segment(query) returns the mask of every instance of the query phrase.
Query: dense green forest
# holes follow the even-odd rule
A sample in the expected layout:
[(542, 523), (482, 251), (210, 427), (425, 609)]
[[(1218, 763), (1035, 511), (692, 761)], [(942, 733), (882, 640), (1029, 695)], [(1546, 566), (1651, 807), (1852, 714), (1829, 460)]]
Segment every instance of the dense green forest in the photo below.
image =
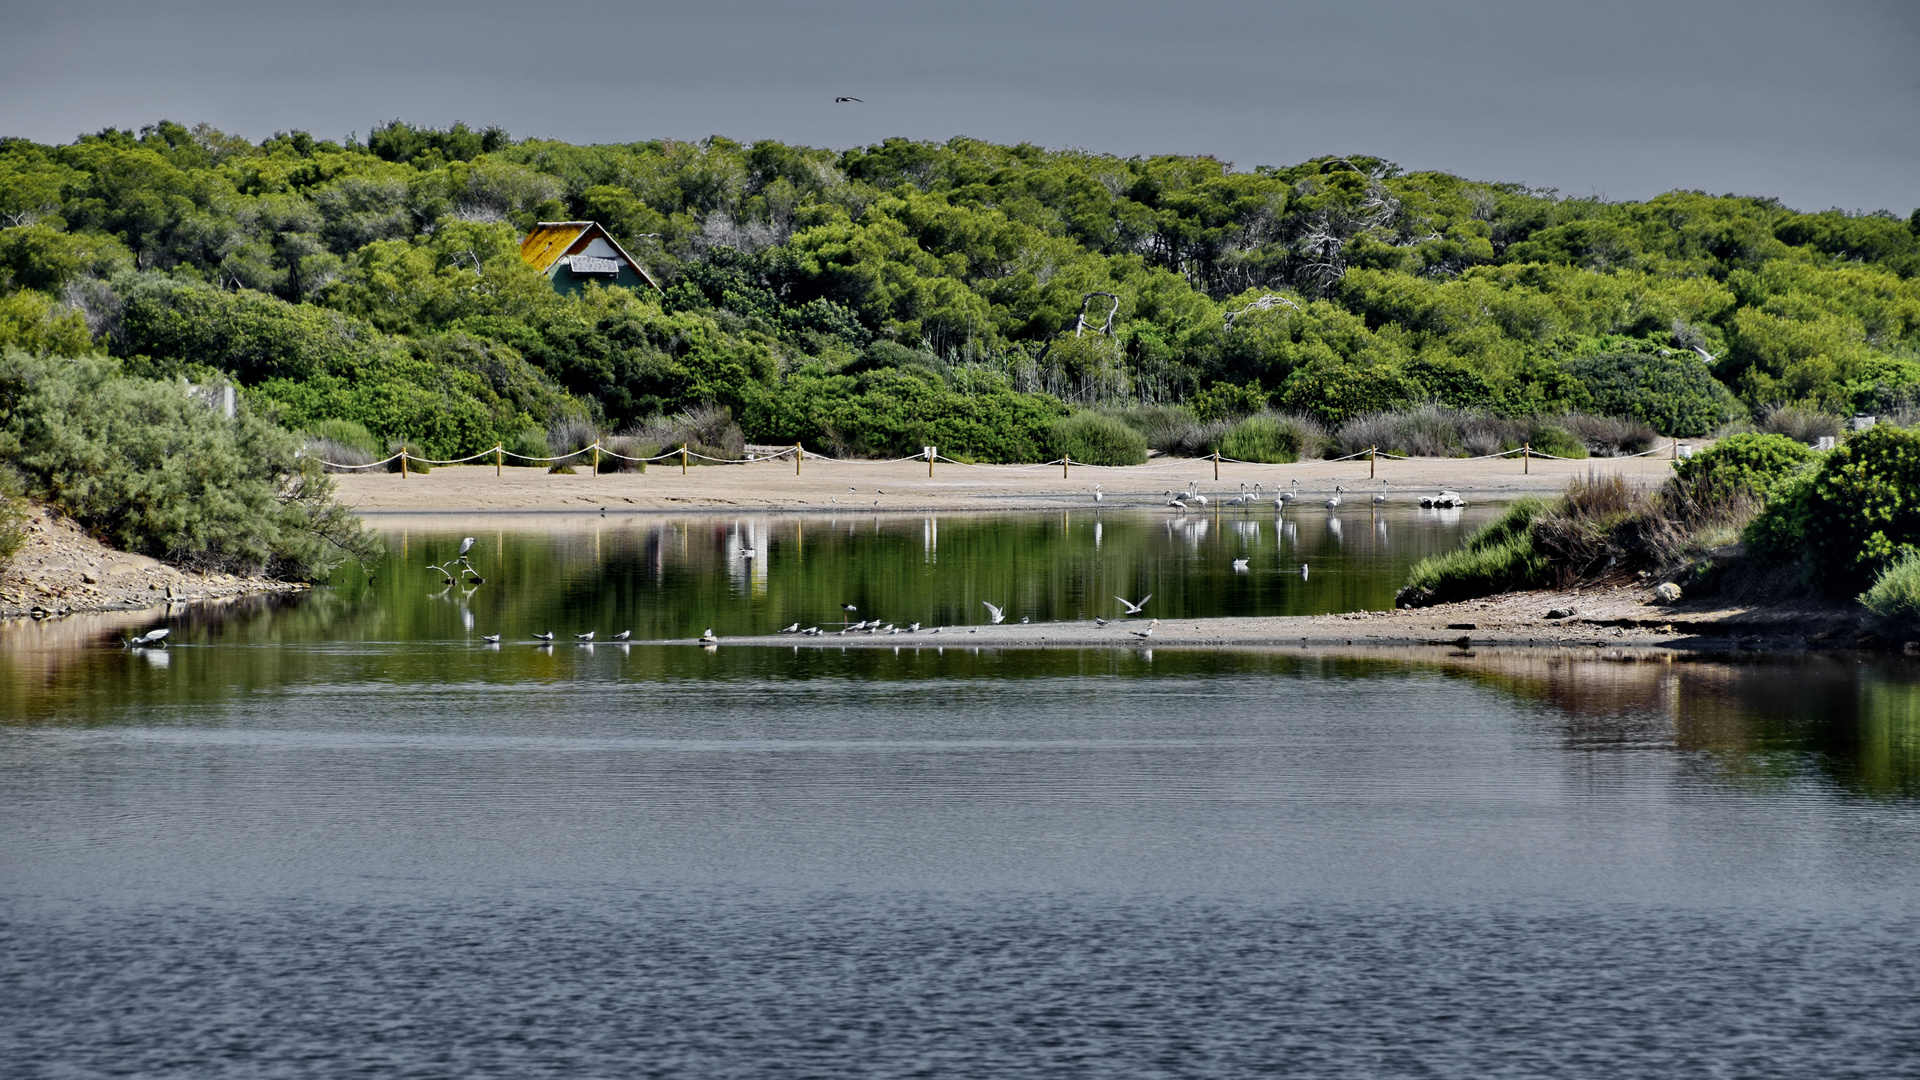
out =
[[(1361, 155), (1247, 170), (1207, 157), (1124, 158), (958, 139), (942, 144), (895, 140), (843, 152), (729, 139), (580, 146), (464, 127), (428, 131), (396, 121), (343, 145), (294, 131), (254, 143), (201, 126), (102, 131), (63, 146), (0, 140), (0, 344), (59, 357), (106, 351), (132, 376), (234, 380), (253, 408), (297, 430), (345, 420), (437, 456), (539, 442), (556, 422), (616, 432), (702, 405), (725, 406), (750, 440), (849, 453), (894, 453), (932, 442), (958, 457), (1039, 459), (1059, 418), (1089, 408), (1130, 416), (1180, 406), (1208, 419), (1273, 409), (1335, 427), (1363, 416), (1428, 403), (1510, 418), (1578, 411), (1633, 416), (1671, 435), (1698, 435), (1784, 403), (1840, 414), (1912, 405), (1920, 384), (1920, 214), (1795, 212), (1770, 199), (1674, 192), (1643, 202), (1609, 202), (1401, 168)], [(599, 220), (662, 282), (661, 293), (599, 288), (563, 297), (518, 257), (520, 236), (538, 220)]]

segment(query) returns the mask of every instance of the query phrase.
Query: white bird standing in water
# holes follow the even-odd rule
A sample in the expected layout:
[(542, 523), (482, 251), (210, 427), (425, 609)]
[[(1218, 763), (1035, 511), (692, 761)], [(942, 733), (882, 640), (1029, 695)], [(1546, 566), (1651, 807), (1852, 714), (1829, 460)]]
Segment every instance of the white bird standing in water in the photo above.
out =
[(1387, 502), (1386, 490), (1388, 482), (1384, 478), (1381, 482), (1383, 490), (1372, 497), (1372, 504), (1379, 507)]
[(983, 605), (989, 610), (990, 618), (992, 624), (1001, 624), (1005, 618), (1002, 608), (994, 605), (989, 602), (982, 601)]
[(125, 642), (126, 647), (140, 648), (145, 647), (165, 647), (165, 640), (170, 634), (170, 628), (160, 628), (130, 639)]
[(1290, 482), (1290, 488), (1285, 491), (1278, 492), (1276, 496), (1277, 501), (1282, 505), (1291, 503), (1297, 499), (1297, 494), (1298, 480), (1295, 479)]
[(1100, 503), (1103, 499), (1103, 495), (1100, 484), (1096, 484), (1093, 489), (1092, 494), (1092, 498), (1095, 503)]
[(1309, 565), (1305, 563), (1300, 564), (1299, 573), (1303, 580), (1307, 580), (1309, 576)]
[(1343, 487), (1336, 485), (1333, 496), (1326, 501), (1325, 506), (1330, 509), (1336, 509), (1341, 505), (1342, 501), (1341, 496), (1344, 491)]

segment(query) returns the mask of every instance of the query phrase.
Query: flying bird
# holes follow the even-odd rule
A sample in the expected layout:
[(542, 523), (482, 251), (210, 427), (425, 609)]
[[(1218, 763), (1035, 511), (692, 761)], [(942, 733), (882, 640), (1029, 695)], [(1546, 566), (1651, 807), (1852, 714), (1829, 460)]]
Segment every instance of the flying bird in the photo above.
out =
[(994, 605), (989, 602), (982, 601), (983, 605), (988, 609), (992, 624), (1001, 624), (1005, 618), (1002, 608)]
[(1122, 603), (1127, 609), (1125, 614), (1129, 616), (1140, 614), (1147, 603), (1151, 600), (1153, 594), (1149, 594), (1136, 604), (1122, 597), (1116, 596), (1115, 599)]
[(864, 103), (860, 98), (848, 96), (836, 96), (833, 102), (837, 104), (846, 103)]

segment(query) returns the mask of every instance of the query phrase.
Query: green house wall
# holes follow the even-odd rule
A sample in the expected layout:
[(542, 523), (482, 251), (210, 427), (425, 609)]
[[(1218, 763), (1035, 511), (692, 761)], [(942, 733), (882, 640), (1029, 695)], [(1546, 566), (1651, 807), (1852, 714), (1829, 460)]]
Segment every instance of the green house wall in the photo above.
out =
[(575, 275), (569, 266), (557, 262), (547, 275), (557, 292), (568, 295), (581, 293), (589, 281), (598, 281), (604, 286), (618, 286), (638, 291), (648, 290), (653, 287), (629, 265), (622, 263), (619, 273), (612, 277), (602, 274)]

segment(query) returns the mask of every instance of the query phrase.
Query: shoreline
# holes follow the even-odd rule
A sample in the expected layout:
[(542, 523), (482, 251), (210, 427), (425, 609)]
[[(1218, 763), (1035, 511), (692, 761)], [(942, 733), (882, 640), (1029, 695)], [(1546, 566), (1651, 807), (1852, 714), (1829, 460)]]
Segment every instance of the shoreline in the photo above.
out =
[[(1560, 494), (1570, 479), (1593, 472), (1618, 473), (1637, 483), (1657, 484), (1671, 474), (1671, 459), (1657, 457), (1563, 460), (1381, 459), (1275, 465), (1218, 464), (1209, 459), (1156, 459), (1147, 465), (1127, 467), (1072, 466), (1063, 477), (1059, 466), (970, 466), (939, 463), (929, 478), (925, 461), (871, 462), (808, 459), (797, 476), (789, 460), (730, 465), (653, 468), (648, 473), (552, 474), (542, 469), (478, 465), (437, 467), (427, 474), (332, 474), (340, 500), (365, 516), (520, 513), (660, 513), (725, 510), (760, 513), (913, 512), (1054, 510), (1073, 507), (1164, 508), (1168, 490), (1185, 490), (1191, 481), (1215, 503), (1239, 494), (1243, 485), (1263, 484), (1269, 506), (1276, 491), (1297, 482), (1300, 499), (1319, 503), (1341, 486), (1350, 505), (1365, 506), (1382, 490), (1393, 504), (1410, 505), (1420, 495), (1446, 488), (1460, 492), (1468, 501), (1507, 501), (1527, 494)], [(1092, 496), (1097, 484), (1104, 496), (1097, 504)]]
[(263, 578), (186, 572), (150, 557), (120, 551), (91, 538), (70, 519), (35, 503), (26, 522), (27, 542), (0, 573), (0, 622), (65, 618), (70, 616), (170, 610), (177, 605), (229, 601), (250, 596), (308, 592), (309, 585)]

